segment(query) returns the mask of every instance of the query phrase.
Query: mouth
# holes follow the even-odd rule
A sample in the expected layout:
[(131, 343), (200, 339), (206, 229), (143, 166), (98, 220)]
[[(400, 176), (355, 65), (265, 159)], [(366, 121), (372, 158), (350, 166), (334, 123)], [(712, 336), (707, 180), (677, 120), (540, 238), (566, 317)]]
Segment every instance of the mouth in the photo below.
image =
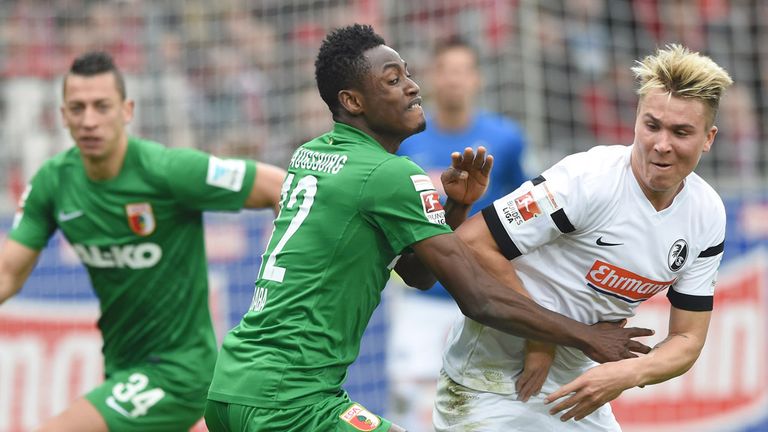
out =
[(90, 147), (96, 146), (100, 144), (102, 140), (98, 137), (94, 136), (82, 136), (78, 138), (78, 143), (83, 146)]
[(422, 98), (420, 97), (416, 97), (409, 103), (406, 110), (408, 111), (417, 110), (421, 111), (422, 109)]
[(652, 165), (660, 169), (666, 169), (671, 167), (673, 165), (669, 163), (655, 162), (651, 162)]

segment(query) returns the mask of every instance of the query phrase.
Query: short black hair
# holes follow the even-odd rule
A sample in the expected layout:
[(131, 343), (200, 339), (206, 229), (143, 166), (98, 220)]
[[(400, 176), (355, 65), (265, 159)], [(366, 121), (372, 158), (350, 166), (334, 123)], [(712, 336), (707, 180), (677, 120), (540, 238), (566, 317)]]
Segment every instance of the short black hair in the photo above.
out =
[(372, 26), (368, 25), (356, 24), (333, 30), (326, 37), (322, 43), (315, 64), (315, 78), (320, 95), (335, 117), (340, 107), (338, 96), (339, 91), (352, 88), (359, 88), (363, 78), (371, 67), (363, 53), (372, 48), (385, 44), (384, 39), (373, 31)]
[(474, 46), (465, 39), (455, 35), (441, 40), (436, 43), (433, 52), (433, 56), (437, 57), (449, 50), (454, 49), (465, 49), (472, 53), (476, 64), (479, 56), (478, 51), (475, 46)]
[(98, 75), (105, 73), (112, 73), (116, 80), (118, 91), (122, 99), (126, 99), (126, 88), (124, 79), (121, 72), (117, 67), (112, 57), (109, 53), (102, 51), (92, 51), (84, 54), (76, 58), (73, 62), (69, 70), (68, 74), (88, 77)]

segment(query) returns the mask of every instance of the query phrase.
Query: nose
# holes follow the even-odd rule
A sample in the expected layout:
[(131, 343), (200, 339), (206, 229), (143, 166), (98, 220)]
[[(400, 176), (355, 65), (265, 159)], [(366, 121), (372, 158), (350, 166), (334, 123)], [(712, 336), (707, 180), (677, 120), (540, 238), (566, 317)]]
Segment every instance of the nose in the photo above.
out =
[(670, 136), (670, 132), (666, 131), (663, 131), (657, 135), (657, 138), (654, 143), (654, 151), (661, 153), (667, 153), (671, 151), (671, 141), (672, 137)]
[(94, 108), (90, 107), (86, 107), (83, 114), (83, 119), (82, 126), (89, 129), (96, 127), (97, 123), (97, 116), (98, 114)]
[(415, 96), (419, 94), (420, 90), (420, 88), (413, 79), (412, 80), (409, 76), (407, 79), (409, 84), (406, 88), (406, 93), (409, 95)]

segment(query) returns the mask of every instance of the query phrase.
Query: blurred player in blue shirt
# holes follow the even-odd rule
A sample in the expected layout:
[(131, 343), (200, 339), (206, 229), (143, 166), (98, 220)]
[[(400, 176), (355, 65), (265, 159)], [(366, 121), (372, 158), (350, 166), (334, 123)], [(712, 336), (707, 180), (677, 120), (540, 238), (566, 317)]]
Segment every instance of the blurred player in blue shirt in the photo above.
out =
[[(425, 131), (410, 137), (403, 142), (398, 154), (407, 156), (423, 168), (432, 179), (433, 184), (441, 188), (440, 175), (444, 167), (450, 163), (450, 153), (469, 147), (485, 146), (494, 157), (494, 167), (491, 173), (490, 185), (484, 197), (477, 201), (471, 211), (471, 215), (487, 206), (495, 199), (516, 188), (527, 179), (522, 167), (525, 139), (522, 129), (517, 123), (499, 114), (479, 110), (474, 106), (481, 83), (477, 52), (466, 42), (456, 37), (440, 43), (435, 50), (429, 78), (431, 110), (427, 114), (427, 127)], [(431, 409), (446, 335), (459, 310), (448, 293), (438, 282), (428, 291), (405, 289), (405, 295), (394, 302), (397, 319), (393, 322), (389, 369), (395, 395), (394, 411), (403, 406), (400, 413), (402, 424), (408, 424), (411, 431), (431, 430)]]

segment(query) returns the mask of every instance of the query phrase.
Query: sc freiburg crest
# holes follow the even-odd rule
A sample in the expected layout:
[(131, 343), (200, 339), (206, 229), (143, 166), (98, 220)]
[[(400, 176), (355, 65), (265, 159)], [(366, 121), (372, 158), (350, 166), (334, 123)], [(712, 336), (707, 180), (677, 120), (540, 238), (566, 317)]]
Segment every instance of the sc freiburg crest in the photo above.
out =
[(688, 247), (687, 242), (683, 239), (678, 239), (673, 245), (670, 250), (668, 254), (668, 265), (670, 269), (674, 272), (676, 272), (682, 268), (686, 261), (688, 254)]
[(133, 232), (140, 236), (148, 236), (154, 232), (156, 225), (152, 208), (150, 203), (134, 203), (125, 205), (129, 226)]

